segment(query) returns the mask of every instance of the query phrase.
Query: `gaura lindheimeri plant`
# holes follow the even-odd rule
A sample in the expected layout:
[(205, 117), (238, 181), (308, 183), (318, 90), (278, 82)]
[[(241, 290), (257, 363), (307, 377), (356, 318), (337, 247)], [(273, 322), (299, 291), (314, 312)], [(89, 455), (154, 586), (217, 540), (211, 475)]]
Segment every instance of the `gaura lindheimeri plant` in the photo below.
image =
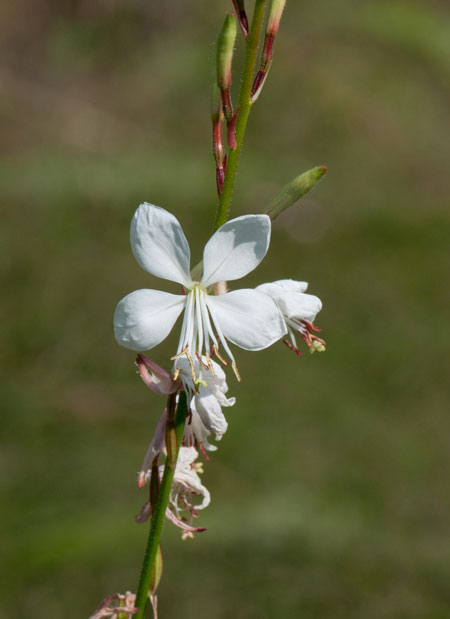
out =
[[(105, 600), (91, 617), (143, 618), (150, 601), (154, 618), (158, 616), (156, 591), (162, 574), (161, 535), (165, 518), (181, 529), (183, 539), (206, 530), (196, 522), (199, 513), (210, 504), (210, 493), (200, 479), (205, 463), (229, 427), (223, 409), (235, 405), (235, 397), (228, 397), (227, 370), (240, 380), (233, 346), (252, 352), (262, 350), (281, 340), (300, 356), (297, 337), (303, 340), (311, 352), (325, 350), (325, 341), (317, 336), (316, 316), (322, 306), (319, 298), (306, 292), (307, 282), (284, 279), (250, 288), (228, 289), (256, 268), (269, 251), (272, 221), (314, 187), (326, 170), (324, 166), (313, 168), (290, 181), (260, 214), (245, 214), (229, 220), (230, 205), (243, 141), (251, 108), (260, 96), (273, 60), (274, 46), (286, 0), (255, 0), (250, 23), (244, 1), (232, 0), (238, 19), (231, 12), (227, 15), (217, 41), (216, 71), (212, 91), (212, 139), (218, 199), (213, 234), (204, 247), (202, 261), (192, 269), (188, 242), (176, 217), (164, 208), (143, 201), (134, 214), (131, 224), (131, 247), (138, 264), (150, 274), (180, 285), (178, 294), (152, 289), (132, 291), (118, 303), (114, 315), (115, 338), (121, 346), (137, 352), (136, 363), (140, 377), (148, 388), (166, 400), (155, 414), (155, 429), (138, 474), (137, 487), (148, 490), (141, 512), (135, 517), (138, 523), (150, 522), (150, 530), (136, 596), (115, 594)], [(233, 106), (231, 91), (233, 57), (237, 34), (237, 19), (245, 41), (241, 84), (237, 106)], [(167, 368), (162, 368), (149, 358), (147, 352), (163, 342), (177, 324), (181, 323), (177, 348), (167, 352)], [(264, 22), (265, 34), (260, 63), (257, 68), (258, 49)]]

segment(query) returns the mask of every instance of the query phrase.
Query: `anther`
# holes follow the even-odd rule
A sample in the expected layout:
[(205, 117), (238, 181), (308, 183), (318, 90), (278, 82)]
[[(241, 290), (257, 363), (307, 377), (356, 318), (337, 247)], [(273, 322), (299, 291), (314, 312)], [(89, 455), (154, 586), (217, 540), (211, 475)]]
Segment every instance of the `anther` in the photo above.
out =
[(232, 363), (232, 368), (238, 381), (240, 382), (241, 381), (241, 377), (238, 370), (237, 366), (235, 362)]
[(198, 352), (196, 352), (196, 357), (199, 362), (205, 370), (210, 370), (210, 366), (204, 362)]
[(183, 355), (187, 355), (187, 353), (189, 346), (186, 346), (185, 349), (184, 349), (169, 359), (173, 361), (177, 359), (182, 357)]
[(197, 378), (196, 376), (195, 367), (192, 358), (188, 351), (188, 347), (186, 347), (184, 354), (185, 354), (188, 360), (191, 370), (194, 386), (197, 382)]
[(214, 370), (209, 354), (206, 352), (205, 351), (205, 356), (207, 360), (208, 367), (211, 372), (212, 376), (214, 376), (215, 375)]
[(214, 353), (225, 366), (229, 365), (228, 364), (228, 362), (219, 354), (217, 345), (215, 343), (213, 346)]

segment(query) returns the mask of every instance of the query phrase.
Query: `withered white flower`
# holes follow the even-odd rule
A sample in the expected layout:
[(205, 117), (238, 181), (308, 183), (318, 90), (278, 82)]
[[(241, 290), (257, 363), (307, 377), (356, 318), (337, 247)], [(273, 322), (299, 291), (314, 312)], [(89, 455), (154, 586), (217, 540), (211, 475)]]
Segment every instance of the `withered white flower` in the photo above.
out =
[[(181, 446), (179, 452), (172, 487), (170, 493), (169, 505), (166, 511), (166, 516), (170, 520), (184, 531), (183, 538), (188, 537), (192, 537), (192, 533), (204, 531), (204, 527), (193, 527), (193, 519), (198, 515), (197, 511), (206, 508), (210, 503), (210, 494), (206, 487), (202, 485), (199, 474), (203, 472), (202, 463), (194, 463), (198, 456), (197, 450), (193, 447), (187, 447)], [(160, 466), (160, 474), (163, 475), (164, 470), (164, 466)], [(201, 501), (196, 503), (195, 497), (202, 497)]]
[(148, 203), (143, 203), (137, 209), (132, 220), (130, 233), (132, 251), (140, 266), (151, 274), (181, 284), (187, 293), (182, 295), (147, 289), (135, 291), (123, 298), (116, 307), (114, 318), (115, 335), (119, 344), (132, 350), (143, 351), (153, 348), (167, 337), (180, 314), (185, 310), (176, 357), (186, 356), (190, 360), (205, 357), (208, 361), (211, 349), (219, 356), (218, 349), (221, 344), (237, 375), (236, 364), (227, 340), (246, 350), (255, 351), (266, 348), (286, 334), (285, 323), (276, 303), (269, 296), (258, 290), (242, 289), (215, 296), (208, 294), (209, 289), (217, 282), (239, 279), (255, 269), (264, 257), (269, 246), (271, 227), (270, 218), (266, 215), (245, 215), (229, 221), (216, 231), (205, 246), (203, 254), (203, 274), (200, 281), (193, 280), (190, 273), (190, 249), (178, 220), (166, 210)]
[(217, 448), (208, 442), (207, 438), (211, 433), (215, 435), (216, 440), (220, 440), (227, 429), (228, 425), (221, 408), (235, 405), (235, 397), (227, 398), (228, 386), (226, 382), (226, 376), (221, 366), (210, 358), (208, 367), (205, 356), (200, 361), (194, 360), (194, 371), (197, 378), (194, 385), (191, 368), (189, 362), (186, 358), (180, 358), (178, 367), (179, 371), (179, 376), (188, 394), (189, 409), (191, 413), (185, 426), (184, 443), (188, 445), (194, 445), (203, 450), (213, 451)]
[(260, 285), (255, 289), (270, 296), (277, 304), (283, 315), (291, 342), (284, 340), (287, 345), (294, 350), (297, 354), (301, 354), (297, 346), (295, 333), (298, 333), (307, 344), (312, 352), (317, 351), (321, 352), (325, 350), (325, 341), (313, 333), (321, 331), (314, 323), (317, 314), (322, 308), (322, 302), (317, 296), (306, 294), (308, 283), (286, 279)]

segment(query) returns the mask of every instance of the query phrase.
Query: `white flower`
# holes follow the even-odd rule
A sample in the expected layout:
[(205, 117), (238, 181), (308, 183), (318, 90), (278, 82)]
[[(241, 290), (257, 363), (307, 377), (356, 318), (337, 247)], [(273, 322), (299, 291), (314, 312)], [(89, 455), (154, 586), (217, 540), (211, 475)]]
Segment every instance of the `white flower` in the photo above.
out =
[(203, 358), (208, 360), (211, 349), (220, 357), (217, 349), (221, 343), (237, 374), (233, 355), (226, 340), (244, 349), (254, 351), (266, 348), (286, 334), (285, 323), (275, 302), (268, 296), (257, 290), (243, 289), (216, 296), (209, 295), (207, 290), (217, 282), (239, 279), (255, 269), (267, 253), (270, 237), (270, 218), (266, 215), (246, 215), (229, 221), (216, 231), (205, 246), (203, 256), (203, 275), (200, 281), (193, 281), (190, 274), (190, 250), (185, 236), (177, 219), (164, 209), (144, 202), (136, 211), (132, 220), (130, 233), (132, 251), (140, 266), (153, 275), (182, 284), (187, 294), (179, 295), (148, 289), (135, 291), (121, 300), (116, 307), (114, 318), (115, 337), (120, 345), (138, 351), (150, 350), (167, 337), (181, 312), (185, 310), (176, 357), (185, 355), (188, 359)]
[(197, 359), (194, 363), (194, 369), (197, 379), (195, 385), (192, 376), (191, 367), (187, 358), (180, 358), (178, 367), (180, 378), (188, 394), (190, 414), (185, 427), (184, 444), (196, 446), (204, 452), (204, 449), (212, 451), (217, 448), (209, 443), (207, 438), (212, 432), (215, 436), (216, 440), (220, 440), (227, 429), (228, 425), (221, 408), (235, 405), (235, 398), (226, 398), (228, 387), (224, 371), (214, 360), (210, 359), (208, 367), (204, 356), (201, 363)]
[(309, 347), (311, 352), (325, 350), (325, 341), (313, 333), (321, 330), (314, 323), (317, 313), (322, 309), (322, 302), (318, 297), (305, 293), (308, 287), (308, 282), (299, 282), (288, 279), (260, 285), (257, 289), (274, 299), (283, 315), (291, 342), (285, 340), (283, 341), (299, 355), (302, 354), (297, 347), (295, 336), (295, 331), (302, 337)]
[[(198, 474), (203, 472), (201, 463), (194, 463), (199, 454), (194, 447), (185, 447), (181, 446), (179, 452), (172, 487), (170, 493), (169, 505), (166, 511), (166, 516), (175, 524), (184, 530), (183, 537), (192, 536), (192, 532), (197, 532), (205, 530), (204, 528), (194, 527), (192, 524), (193, 518), (197, 516), (197, 511), (206, 508), (210, 503), (210, 493), (202, 484)], [(203, 497), (200, 503), (195, 504), (194, 499), (197, 495)], [(160, 474), (163, 475), (164, 470), (164, 466), (160, 466)]]

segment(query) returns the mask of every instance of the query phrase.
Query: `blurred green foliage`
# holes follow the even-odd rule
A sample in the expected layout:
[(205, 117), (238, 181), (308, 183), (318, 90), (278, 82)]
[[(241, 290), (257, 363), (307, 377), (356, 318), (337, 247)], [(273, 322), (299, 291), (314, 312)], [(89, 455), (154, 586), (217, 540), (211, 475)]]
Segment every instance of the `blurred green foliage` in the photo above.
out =
[[(269, 80), (252, 114), (234, 198), (233, 215), (262, 210), (290, 178), (315, 165), (328, 164), (329, 172), (314, 192), (276, 221), (269, 258), (246, 280), (247, 286), (283, 277), (308, 280), (325, 305), (318, 319), (328, 344), (328, 352), (298, 359), (281, 344), (257, 355), (237, 353), (243, 384), (229, 383), (238, 404), (227, 412), (231, 427), (203, 475), (214, 501), (199, 520), (209, 531), (181, 544), (178, 533), (167, 525), (163, 541), (164, 571), (160, 592), (160, 617), (263, 619), (320, 618), (347, 619), (443, 619), (448, 617), (450, 563), (448, 475), (450, 468), (448, 283), (450, 226), (448, 161), (449, 157), (450, 14), (445, 0), (288, 2)], [(116, 301), (135, 288), (162, 285), (139, 269), (129, 250), (128, 231), (132, 212), (143, 199), (168, 208), (180, 219), (198, 259), (211, 229), (216, 203), (210, 140), (208, 93), (214, 39), (230, 2), (105, 2), (38, 0), (31, 5), (22, 0), (1, 6), (2, 148), (0, 178), (2, 195), (1, 272), (2, 447), (0, 451), (3, 531), (0, 618), (84, 618), (111, 592), (135, 589), (147, 530), (132, 521), (145, 499), (134, 479), (163, 403), (142, 385), (135, 373), (133, 354), (115, 345), (111, 322)], [(166, 365), (177, 334), (155, 350), (154, 360)], [(242, 57), (242, 41), (238, 42), (236, 69)]]

